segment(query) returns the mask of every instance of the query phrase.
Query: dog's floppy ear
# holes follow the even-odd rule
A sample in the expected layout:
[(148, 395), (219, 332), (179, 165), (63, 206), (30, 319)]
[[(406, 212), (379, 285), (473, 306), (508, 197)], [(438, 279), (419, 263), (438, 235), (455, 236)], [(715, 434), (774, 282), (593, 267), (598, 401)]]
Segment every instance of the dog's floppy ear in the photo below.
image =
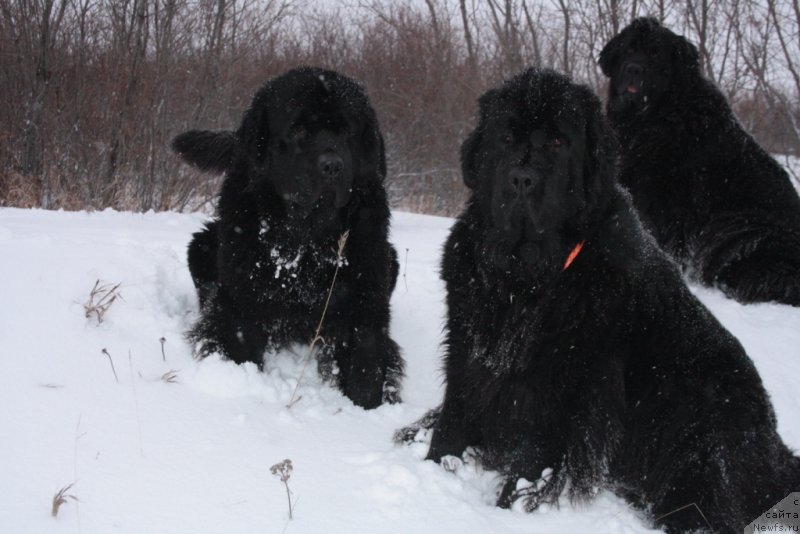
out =
[(476, 189), (478, 182), (478, 178), (476, 165), (476, 161), (479, 156), (479, 152), (482, 142), (483, 133), (481, 124), (465, 139), (461, 146), (461, 162), (463, 181), (470, 189)]
[(700, 58), (698, 48), (683, 36), (675, 35), (672, 40), (672, 60), (675, 71), (680, 72), (689, 72), (691, 73), (698, 72), (700, 68)]
[(460, 154), (462, 174), (465, 185), (471, 189), (476, 189), (479, 182), (478, 171), (477, 167), (479, 162), (479, 158), (482, 157), (482, 145), (484, 141), (484, 133), (487, 121), (491, 113), (500, 92), (498, 89), (492, 89), (483, 94), (479, 99), (479, 122), (477, 126), (462, 143)]
[(378, 151), (379, 155), (378, 168), (381, 179), (381, 181), (385, 181), (387, 173), (387, 167), (385, 151), (385, 145), (383, 135), (377, 130)]
[[(603, 113), (600, 101), (588, 87), (581, 87), (580, 91), (586, 118), (586, 145), (583, 163), (583, 174), (585, 194), (590, 203), (593, 201), (598, 202), (612, 191), (616, 172), (617, 140), (612, 128)], [(590, 211), (593, 206), (589, 206)]]
[(268, 134), (269, 129), (265, 88), (259, 91), (250, 107), (244, 114), (241, 124), (237, 132), (237, 136), (241, 144), (241, 148), (246, 154), (249, 160), (257, 167), (263, 167), (266, 162), (266, 155), (268, 143)]
[(268, 83), (257, 92), (251, 105), (245, 112), (240, 126), (236, 133), (239, 147), (249, 163), (248, 182), (244, 189), (245, 192), (251, 192), (259, 189), (269, 175), (268, 170), (268, 159), (267, 155), (269, 138), (268, 107), (271, 87)]
[(613, 74), (620, 59), (625, 38), (624, 31), (618, 34), (607, 43), (600, 53), (599, 58), (599, 64), (603, 73), (607, 77), (612, 77)]
[(616, 68), (624, 53), (635, 38), (633, 36), (637, 35), (642, 36), (661, 30), (663, 28), (660, 22), (655, 17), (639, 17), (633, 21), (608, 42), (601, 52), (599, 58), (599, 64), (603, 73), (607, 77), (612, 77)]
[(171, 147), (182, 159), (204, 171), (224, 172), (229, 169), (233, 160), (236, 147), (236, 135), (229, 131), (216, 131), (192, 130), (178, 135), (171, 141)]

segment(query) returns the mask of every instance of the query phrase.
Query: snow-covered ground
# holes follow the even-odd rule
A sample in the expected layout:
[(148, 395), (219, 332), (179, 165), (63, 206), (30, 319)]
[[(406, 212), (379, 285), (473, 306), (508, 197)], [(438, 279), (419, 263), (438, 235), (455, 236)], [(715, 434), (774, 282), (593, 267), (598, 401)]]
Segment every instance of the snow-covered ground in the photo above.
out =
[[(423, 460), (426, 446), (396, 447), (391, 440), (394, 430), (416, 419), (439, 401), (442, 394), (439, 345), (444, 309), (438, 263), (441, 246), (452, 220), (395, 212), (391, 236), (400, 254), (401, 274), (393, 299), (392, 333), (408, 361), (403, 403), (366, 412), (320, 381), (311, 365), (300, 387), (301, 401), (286, 409), (306, 354), (303, 348), (268, 359), (264, 371), (219, 360), (194, 361), (183, 336), (198, 310), (185, 259), (186, 243), (204, 219), (200, 215), (50, 212), (0, 208), (0, 430), (0, 531), (12, 533), (76, 532), (87, 533), (251, 533), (533, 533), (576, 532), (609, 533), (649, 532), (635, 513), (610, 493), (577, 510), (568, 504), (530, 514), (494, 508), (495, 476), (468, 464), (454, 474)], [(741, 306), (710, 290), (695, 292), (740, 339), (756, 363), (775, 404), (781, 435), (795, 449), (800, 447), (800, 310), (778, 305)], [(102, 322), (85, 317), (84, 305), (96, 281), (119, 286), (120, 297), (109, 307)], [(293, 519), (289, 521), (286, 489), (269, 467), (290, 458), (294, 468), (288, 483), (292, 491)], [(53, 496), (69, 483), (67, 503), (51, 518)]]

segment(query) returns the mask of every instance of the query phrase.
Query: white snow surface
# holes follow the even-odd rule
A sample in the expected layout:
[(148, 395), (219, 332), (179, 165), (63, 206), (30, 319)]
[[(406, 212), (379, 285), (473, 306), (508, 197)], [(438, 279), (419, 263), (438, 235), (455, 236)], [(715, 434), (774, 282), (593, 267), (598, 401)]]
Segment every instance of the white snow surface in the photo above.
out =
[[(392, 333), (408, 363), (402, 403), (366, 412), (320, 380), (312, 363), (298, 389), (302, 399), (290, 409), (286, 407), (301, 371), (308, 348), (268, 356), (264, 372), (217, 359), (194, 360), (183, 336), (199, 310), (184, 256), (191, 233), (201, 227), (203, 215), (63, 212), (0, 209), (0, 407), (0, 531), (11, 533), (251, 533), (552, 533), (556, 532), (631, 533), (650, 532), (639, 516), (610, 492), (577, 507), (567, 502), (529, 514), (493, 506), (498, 478), (467, 461), (454, 474), (424, 459), (427, 445), (396, 446), (391, 434), (438, 404), (443, 393), (440, 342), (445, 310), (443, 285), (438, 276), (441, 247), (453, 220), (394, 212), (392, 238), (400, 256), (400, 276), (392, 301)], [(742, 342), (758, 368), (774, 403), (784, 441), (800, 449), (800, 309), (772, 304), (742, 306), (711, 290), (693, 288), (697, 295)], [(84, 305), (96, 281), (119, 286), (120, 295), (100, 321), (85, 317)], [(289, 481), (294, 516), (290, 521), (286, 489), (269, 467), (290, 458), (294, 468)], [(54, 494), (69, 483), (68, 497), (55, 518), (50, 515)], [(173, 382), (160, 378), (173, 370)]]

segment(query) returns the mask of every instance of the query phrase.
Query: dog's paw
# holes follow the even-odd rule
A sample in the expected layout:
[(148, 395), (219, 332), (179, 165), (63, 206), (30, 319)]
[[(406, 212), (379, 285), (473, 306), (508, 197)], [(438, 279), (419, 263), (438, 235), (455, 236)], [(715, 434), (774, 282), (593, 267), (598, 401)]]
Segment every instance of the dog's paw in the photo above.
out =
[(536, 510), (542, 503), (550, 503), (557, 499), (560, 489), (557, 480), (553, 476), (553, 470), (549, 468), (542, 471), (541, 477), (532, 482), (524, 478), (512, 477), (507, 478), (501, 490), (496, 504), (502, 508), (511, 508), (515, 510), (529, 512)]
[(431, 438), (432, 430), (439, 418), (441, 407), (430, 410), (422, 417), (413, 423), (396, 431), (393, 438), (395, 443), (400, 444), (423, 443), (429, 443)]
[(553, 470), (549, 468), (542, 471), (542, 476), (532, 482), (523, 478), (512, 477), (507, 479), (497, 500), (497, 506), (524, 512), (531, 512), (537, 509), (541, 504), (551, 504), (557, 501), (563, 487), (562, 479), (553, 476)]
[(409, 444), (413, 443), (418, 442), (417, 435), (422, 431), (414, 425), (405, 427), (396, 430), (393, 436), (393, 442), (398, 445)]

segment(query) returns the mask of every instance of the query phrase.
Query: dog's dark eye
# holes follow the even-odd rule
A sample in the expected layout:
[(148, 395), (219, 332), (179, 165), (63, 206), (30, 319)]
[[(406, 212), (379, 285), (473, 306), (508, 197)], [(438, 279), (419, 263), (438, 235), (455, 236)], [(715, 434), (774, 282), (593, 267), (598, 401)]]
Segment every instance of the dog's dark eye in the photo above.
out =
[(548, 143), (551, 147), (556, 148), (560, 148), (564, 146), (566, 146), (566, 141), (563, 137), (559, 136), (555, 136), (550, 139)]

